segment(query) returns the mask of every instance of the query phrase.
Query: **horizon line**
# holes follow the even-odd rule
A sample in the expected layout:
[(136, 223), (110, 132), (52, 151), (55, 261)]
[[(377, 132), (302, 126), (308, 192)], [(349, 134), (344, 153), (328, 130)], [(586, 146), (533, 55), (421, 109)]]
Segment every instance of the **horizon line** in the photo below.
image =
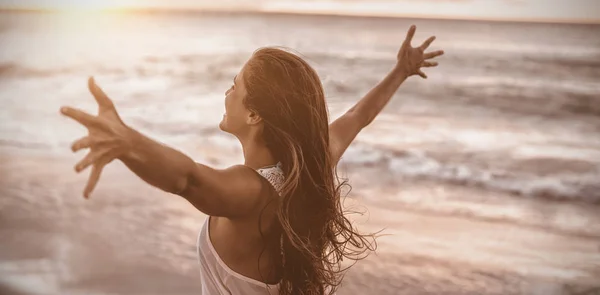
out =
[(84, 9), (71, 11), (67, 9), (51, 8), (0, 7), (0, 13), (8, 12), (39, 13), (59, 13), (70, 12), (91, 13), (212, 13), (235, 14), (272, 14), (308, 16), (318, 16), (380, 18), (396, 18), (434, 20), (478, 21), (517, 23), (563, 24), (584, 25), (600, 25), (600, 19), (581, 19), (559, 18), (517, 18), (503, 17), (489, 18), (461, 15), (456, 16), (429, 14), (379, 13), (359, 13), (351, 11), (342, 11), (338, 12), (334, 11), (316, 10), (309, 11), (303, 10), (267, 9), (259, 7), (235, 9), (227, 8), (174, 8), (152, 7), (132, 7), (103, 9), (90, 11)]

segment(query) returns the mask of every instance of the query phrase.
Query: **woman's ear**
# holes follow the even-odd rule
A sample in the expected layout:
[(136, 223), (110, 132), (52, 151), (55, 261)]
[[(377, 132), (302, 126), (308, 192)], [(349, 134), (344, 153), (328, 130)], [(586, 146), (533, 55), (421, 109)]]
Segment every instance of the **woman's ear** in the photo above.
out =
[(254, 111), (250, 111), (247, 120), (247, 124), (251, 125), (255, 125), (260, 123), (261, 121), (262, 123), (262, 118)]

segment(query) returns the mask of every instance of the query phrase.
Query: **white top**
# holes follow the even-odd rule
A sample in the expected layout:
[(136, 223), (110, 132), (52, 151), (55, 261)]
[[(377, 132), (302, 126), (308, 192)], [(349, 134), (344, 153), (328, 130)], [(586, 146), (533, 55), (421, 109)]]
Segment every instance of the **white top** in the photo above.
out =
[[(240, 294), (249, 295), (277, 295), (279, 292), (279, 284), (269, 285), (254, 279), (246, 277), (230, 269), (222, 260), (214, 248), (210, 240), (209, 229), (209, 218), (207, 218), (199, 234), (197, 246), (200, 266), (200, 273), (202, 288), (201, 295), (236, 295)], [(277, 165), (256, 170), (260, 175), (266, 178), (280, 195), (284, 180), (284, 175), (279, 162)]]

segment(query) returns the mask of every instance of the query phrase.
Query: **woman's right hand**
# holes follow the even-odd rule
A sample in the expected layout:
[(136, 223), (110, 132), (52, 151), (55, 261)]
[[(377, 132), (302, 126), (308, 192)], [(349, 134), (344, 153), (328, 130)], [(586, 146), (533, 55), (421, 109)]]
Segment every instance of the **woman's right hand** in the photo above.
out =
[(427, 75), (420, 69), (423, 67), (434, 67), (438, 65), (438, 63), (430, 60), (445, 53), (441, 50), (425, 53), (425, 51), (435, 39), (435, 35), (429, 38), (420, 46), (415, 48), (412, 47), (411, 42), (417, 28), (413, 24), (410, 28), (397, 56), (397, 62), (396, 69), (407, 77), (414, 75), (418, 75), (426, 79)]
[(83, 194), (85, 198), (89, 197), (100, 177), (103, 168), (113, 160), (125, 155), (131, 150), (132, 142), (133, 130), (124, 124), (119, 115), (113, 103), (108, 97), (96, 84), (93, 78), (89, 78), (88, 85), (90, 91), (98, 103), (99, 109), (98, 115), (94, 116), (80, 110), (66, 106), (61, 108), (61, 113), (66, 116), (71, 118), (83, 125), (88, 129), (88, 135), (74, 142), (71, 146), (73, 153), (85, 148), (90, 148), (90, 151), (75, 167), (77, 174), (92, 165), (92, 170)]

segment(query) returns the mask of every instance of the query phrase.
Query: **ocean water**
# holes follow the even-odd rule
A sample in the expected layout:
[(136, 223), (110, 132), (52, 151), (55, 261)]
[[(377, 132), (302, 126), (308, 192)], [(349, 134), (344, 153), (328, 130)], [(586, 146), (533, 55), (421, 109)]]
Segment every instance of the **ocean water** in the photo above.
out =
[[(446, 55), (439, 59), (440, 67), (426, 70), (430, 79), (412, 78), (404, 84), (377, 120), (362, 132), (342, 160), (351, 167), (376, 166), (381, 172), (401, 177), (430, 179), (508, 192), (525, 197), (544, 197), (600, 203), (600, 40), (597, 25), (534, 24), (276, 15), (244, 14), (224, 15), (201, 13), (159, 13), (131, 15), (3, 14), (0, 20), (0, 122), (0, 144), (51, 153), (66, 153), (70, 142), (82, 135), (82, 128), (57, 115), (58, 106), (70, 105), (94, 112), (94, 101), (87, 92), (85, 81), (92, 74), (113, 99), (126, 122), (159, 140), (178, 147), (199, 158), (223, 166), (240, 161), (240, 147), (234, 138), (219, 131), (217, 126), (224, 109), (224, 92), (252, 52), (262, 46), (283, 46), (291, 48), (309, 60), (322, 78), (332, 119), (343, 113), (382, 78), (393, 66), (395, 55), (409, 25), (415, 23), (418, 27), (415, 44), (432, 35), (437, 35), (432, 50), (445, 49)], [(209, 155), (195, 154), (198, 145), (215, 151)]]
[(86, 133), (84, 128), (58, 114), (59, 106), (70, 105), (95, 113), (95, 102), (87, 90), (87, 77), (92, 75), (114, 101), (125, 122), (160, 141), (183, 150), (198, 161), (220, 167), (242, 162), (240, 143), (217, 127), (224, 111), (224, 92), (252, 52), (262, 46), (284, 46), (294, 49), (313, 65), (322, 79), (332, 120), (349, 108), (389, 72), (408, 26), (417, 24), (416, 44), (436, 34), (432, 50), (445, 49), (438, 68), (426, 69), (429, 79), (408, 79), (379, 117), (358, 136), (340, 163), (354, 188), (351, 196), (369, 206), (370, 222), (360, 228), (363, 233), (387, 228), (376, 255), (358, 263), (349, 274), (339, 294), (596, 294), (600, 272), (600, 53), (599, 25), (538, 24), (247, 14), (167, 13), (125, 15), (2, 13), (0, 19), (0, 234), (0, 294), (197, 294), (198, 286), (194, 239), (204, 217), (186, 203), (147, 186), (117, 163), (106, 168), (92, 200), (83, 201), (80, 195), (87, 176), (75, 174), (71, 168), (82, 154), (71, 155), (69, 144)]

